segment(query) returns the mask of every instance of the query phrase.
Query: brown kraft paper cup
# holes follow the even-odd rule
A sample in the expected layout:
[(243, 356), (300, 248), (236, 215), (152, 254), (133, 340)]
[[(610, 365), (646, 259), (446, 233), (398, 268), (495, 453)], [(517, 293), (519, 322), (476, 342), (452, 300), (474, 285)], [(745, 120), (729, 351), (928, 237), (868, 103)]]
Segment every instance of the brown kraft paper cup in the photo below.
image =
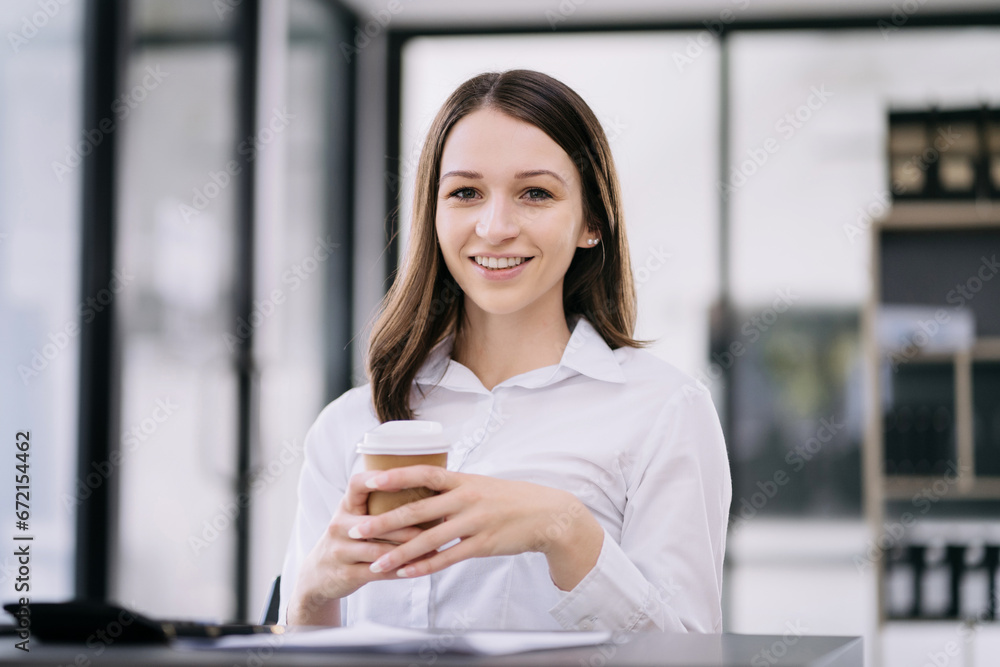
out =
[[(446, 468), (448, 455), (447, 451), (433, 454), (397, 455), (363, 454), (367, 471), (379, 471), (402, 467), (417, 465), (432, 465)], [(440, 492), (424, 487), (416, 487), (393, 492), (379, 491), (372, 491), (369, 495), (367, 503), (368, 514), (374, 516), (387, 512), (414, 501), (435, 495)], [(417, 524), (418, 528), (426, 529), (438, 524), (440, 520)]]

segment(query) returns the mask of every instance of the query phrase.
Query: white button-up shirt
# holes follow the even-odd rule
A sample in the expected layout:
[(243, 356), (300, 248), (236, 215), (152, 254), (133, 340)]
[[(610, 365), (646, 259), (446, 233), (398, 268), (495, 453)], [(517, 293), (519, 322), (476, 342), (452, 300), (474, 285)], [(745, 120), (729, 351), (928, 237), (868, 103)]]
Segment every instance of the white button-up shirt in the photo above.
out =
[[(721, 588), (731, 480), (723, 434), (708, 390), (647, 350), (624, 347), (613, 351), (586, 319), (576, 316), (572, 334), (559, 363), (513, 376), (488, 391), (469, 368), (451, 359), (453, 336), (436, 345), (417, 374), (410, 402), (417, 418), (441, 422), (452, 447), (447, 468), (451, 470), (535, 483), (575, 493), (606, 531), (597, 564), (572, 591), (562, 592), (551, 581), (545, 556), (539, 553), (469, 559), (426, 577), (371, 582), (341, 601), (341, 618), (347, 626), (363, 620), (417, 628), (488, 629), (662, 630), (713, 633), (722, 632)], [(285, 623), (287, 606), (303, 559), (317, 542), (336, 511), (351, 475), (363, 469), (363, 460), (354, 450), (364, 433), (378, 426), (368, 384), (347, 391), (325, 408), (307, 434), (297, 510), (282, 573), (280, 619)]]

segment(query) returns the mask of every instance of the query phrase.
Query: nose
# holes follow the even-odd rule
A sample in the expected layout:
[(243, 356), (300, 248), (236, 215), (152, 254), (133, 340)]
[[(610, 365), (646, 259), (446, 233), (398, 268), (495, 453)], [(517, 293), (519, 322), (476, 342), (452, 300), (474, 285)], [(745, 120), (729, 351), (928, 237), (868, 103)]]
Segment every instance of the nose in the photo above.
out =
[(511, 205), (501, 197), (494, 197), (488, 204), (481, 209), (481, 214), (476, 225), (476, 234), (493, 245), (501, 245), (504, 241), (517, 237), (521, 229)]

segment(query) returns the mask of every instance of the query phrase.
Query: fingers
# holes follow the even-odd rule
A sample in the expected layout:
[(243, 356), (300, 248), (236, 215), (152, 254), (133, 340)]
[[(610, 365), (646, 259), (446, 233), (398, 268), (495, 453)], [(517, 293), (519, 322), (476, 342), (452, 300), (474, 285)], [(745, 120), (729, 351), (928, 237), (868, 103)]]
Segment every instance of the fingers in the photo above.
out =
[(391, 552), (397, 548), (397, 545), (390, 543), (371, 541), (345, 540), (342, 547), (339, 557), (342, 562), (347, 565), (358, 564), (363, 564), (367, 565), (375, 561), (386, 554)]
[(395, 530), (378, 535), (378, 539), (399, 544), (407, 542), (421, 534), (424, 530), (414, 527), (406, 527), (401, 529)]
[(418, 465), (391, 469), (378, 472), (365, 480), (368, 490), (397, 491), (408, 488), (424, 487), (443, 492), (451, 490), (460, 484), (462, 475), (437, 466), (427, 465)]
[[(393, 550), (397, 548), (395, 545), (377, 542), (359, 542), (360, 550), (353, 552), (360, 560), (342, 565), (339, 569), (341, 573), (337, 580), (344, 579), (355, 582), (354, 589), (372, 581), (385, 580), (394, 580), (400, 578), (395, 570), (374, 572), (371, 568), (372, 563)], [(423, 554), (410, 562), (420, 562), (433, 556), (436, 552), (432, 550), (430, 554)], [(345, 550), (344, 556), (349, 555)]]
[(423, 576), (440, 571), (458, 562), (481, 555), (479, 551), (479, 540), (475, 537), (462, 540), (452, 547), (439, 552), (431, 551), (423, 557), (414, 559), (400, 558), (398, 554), (403, 551), (408, 545), (401, 546), (373, 563), (370, 569), (376, 570), (390, 574), (394, 573), (396, 578), (409, 578)]
[(374, 517), (363, 517), (347, 531), (348, 536), (354, 539), (377, 538), (386, 538), (389, 534), (402, 529), (412, 528), (420, 524), (446, 518), (459, 510), (460, 500), (445, 494), (430, 497), (408, 503), (390, 511)]
[(394, 544), (353, 540), (344, 535), (339, 513), (329, 532), (320, 539), (308, 555), (299, 574), (293, 598), (300, 603), (304, 600), (310, 601), (310, 607), (301, 618), (313, 618), (321, 607), (329, 612), (329, 602), (349, 595), (368, 582), (386, 577), (370, 571), (370, 564), (398, 547)]
[(438, 491), (447, 491), (460, 484), (460, 474), (451, 472), (438, 466), (421, 465), (393, 469), (386, 471), (364, 471), (352, 475), (342, 501), (343, 506), (348, 513), (358, 515), (367, 514), (367, 499), (372, 490), (397, 491), (408, 488), (426, 487)]
[(441, 559), (437, 549), (464, 536), (459, 521), (445, 521), (428, 530), (419, 529), (417, 525), (447, 518), (459, 512), (463, 503), (460, 493), (444, 493), (412, 502), (375, 517), (367, 516), (368, 495), (374, 490), (391, 492), (409, 488), (425, 487), (442, 492), (453, 490), (463, 483), (465, 475), (448, 471), (440, 467), (423, 465), (398, 468), (386, 471), (368, 471), (355, 474), (351, 477), (341, 505), (329, 528), (329, 535), (338, 545), (336, 558), (348, 579), (362, 585), (367, 581), (399, 578), (397, 571), (401, 566), (421, 568), (415, 572), (435, 572), (472, 555), (476, 541), (470, 546), (461, 542), (441, 553), (451, 553), (448, 559)]
[(347, 489), (343, 497), (342, 502), (344, 509), (351, 514), (362, 515), (367, 514), (367, 498), (373, 488), (366, 486), (366, 482), (379, 473), (376, 471), (364, 471), (351, 476), (349, 480)]
[[(439, 548), (454, 541), (458, 538), (464, 538), (475, 533), (465, 521), (447, 521), (424, 531), (418, 536), (407, 542), (400, 545), (388, 553), (379, 557), (372, 566), (372, 572), (391, 572), (408, 563), (434, 556)], [(451, 551), (453, 546), (445, 551)]]

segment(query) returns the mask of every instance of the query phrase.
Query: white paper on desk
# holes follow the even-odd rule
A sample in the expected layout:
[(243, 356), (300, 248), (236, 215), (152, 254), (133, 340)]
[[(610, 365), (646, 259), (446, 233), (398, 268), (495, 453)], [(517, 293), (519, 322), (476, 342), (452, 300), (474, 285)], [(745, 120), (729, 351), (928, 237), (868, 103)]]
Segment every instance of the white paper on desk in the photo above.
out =
[(478, 655), (503, 655), (538, 650), (596, 645), (611, 640), (611, 632), (583, 632), (493, 631), (435, 632), (363, 622), (350, 627), (270, 634), (227, 636), (211, 642), (185, 643), (178, 647), (197, 649), (264, 649), (318, 652), (337, 652), (456, 653)]

